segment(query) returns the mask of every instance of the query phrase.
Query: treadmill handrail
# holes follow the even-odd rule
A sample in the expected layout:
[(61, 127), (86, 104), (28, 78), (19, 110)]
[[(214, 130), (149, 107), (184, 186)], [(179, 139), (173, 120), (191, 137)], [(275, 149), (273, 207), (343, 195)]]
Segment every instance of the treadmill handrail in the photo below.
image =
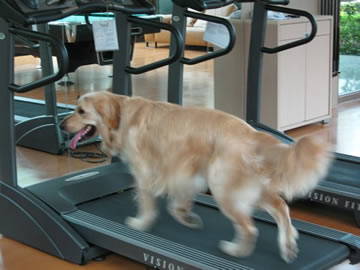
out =
[(222, 7), (233, 3), (237, 1), (235, 0), (172, 0), (175, 4), (184, 8), (190, 8), (194, 9), (198, 11), (202, 11), (208, 9), (213, 9)]
[(161, 22), (143, 19), (138, 17), (131, 16), (127, 18), (129, 22), (151, 26), (169, 31), (170, 31), (174, 38), (175, 42), (175, 50), (167, 58), (156, 61), (143, 66), (137, 67), (133, 67), (129, 66), (125, 68), (125, 71), (131, 74), (139, 74), (168, 65), (178, 60), (181, 56), (184, 49), (184, 41), (182, 36), (179, 30), (175, 27), (173, 25)]
[(309, 35), (305, 36), (305, 38), (291, 42), (275, 47), (271, 48), (263, 47), (261, 49), (262, 52), (270, 54), (276, 53), (296, 47), (308, 43), (314, 39), (316, 35), (317, 31), (317, 24), (315, 19), (312, 14), (306, 11), (288, 8), (278, 6), (266, 5), (265, 9), (273, 11), (280, 12), (281, 12), (293, 15), (306, 17), (310, 22), (311, 26), (311, 30)]
[(275, 136), (281, 139), (283, 143), (290, 144), (294, 143), (296, 141), (291, 137), (289, 136), (285, 133), (274, 129), (263, 124), (262, 123), (251, 120), (247, 120), (247, 123), (256, 129), (264, 131), (268, 133), (272, 133)]
[(229, 34), (229, 42), (227, 46), (227, 47), (218, 50), (213, 52), (196, 57), (190, 59), (185, 57), (183, 57), (179, 60), (184, 64), (191, 65), (198, 64), (198, 63), (219, 57), (228, 53), (232, 50), (235, 44), (236, 40), (236, 33), (233, 25), (227, 19), (195, 12), (190, 12), (192, 11), (185, 10), (184, 13), (185, 16), (202, 20), (209, 22), (213, 22), (225, 26)]
[(32, 49), (38, 49), (40, 48), (40, 44), (35, 42), (33, 42), (20, 36), (14, 36), (14, 39), (18, 42), (26, 46), (27, 46)]
[[(119, 3), (119, 4), (114, 0), (110, 3), (110, 1), (108, 0), (92, 0), (92, 2), (104, 4), (109, 11), (115, 11), (124, 13), (129, 14), (150, 14), (155, 12), (155, 8), (153, 4), (147, 0), (138, 0), (136, 1), (140, 1), (142, 6), (140, 7), (126, 7), (126, 6)], [(76, 0), (77, 5), (79, 6), (92, 4), (87, 2), (83, 3), (82, 4), (82, 0)], [(89, 0), (84, 0), (87, 1)]]
[(14, 27), (10, 27), (9, 30), (12, 34), (19, 35), (25, 37), (31, 38), (50, 43), (55, 48), (57, 57), (58, 67), (58, 72), (44, 77), (35, 81), (22, 85), (17, 85), (13, 83), (8, 86), (10, 90), (18, 93), (22, 93), (27, 92), (39, 87), (44, 86), (48, 84), (56, 81), (60, 79), (67, 73), (69, 66), (69, 62), (68, 53), (64, 45), (59, 41), (55, 38), (50, 35), (44, 33), (36, 32), (24, 28)]
[(335, 157), (337, 160), (344, 161), (351, 163), (358, 164), (360, 165), (360, 157), (356, 156), (349, 155), (342, 153), (336, 152), (335, 155)]
[(252, 0), (254, 1), (248, 0), (172, 0), (175, 4), (184, 8), (190, 8), (194, 9), (198, 11), (203, 11), (207, 9), (214, 9), (226, 6), (236, 2), (262, 2), (266, 4), (276, 4), (285, 5), (289, 4), (289, 0)]
[(256, 2), (262, 2), (266, 4), (282, 5), (287, 5), (289, 4), (289, 0), (259, 0)]

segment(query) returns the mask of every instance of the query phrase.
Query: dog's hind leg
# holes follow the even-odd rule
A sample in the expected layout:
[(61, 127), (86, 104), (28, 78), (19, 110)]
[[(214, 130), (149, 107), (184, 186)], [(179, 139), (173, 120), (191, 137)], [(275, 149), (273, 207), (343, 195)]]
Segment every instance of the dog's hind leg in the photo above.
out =
[(201, 218), (196, 214), (193, 211), (192, 213), (193, 197), (189, 198), (183, 198), (179, 196), (179, 197), (172, 198), (168, 207), (168, 210), (171, 215), (179, 222), (184, 225), (191, 228), (201, 228), (203, 225)]
[[(244, 184), (248, 181), (241, 181), (241, 178), (233, 181), (231, 181), (224, 173), (222, 178), (221, 175), (217, 174), (218, 178), (210, 179), (209, 183), (209, 187), (220, 209), (233, 223), (235, 230), (235, 238), (231, 241), (220, 241), (220, 249), (224, 252), (232, 256), (243, 257), (250, 255), (254, 249), (258, 233), (257, 229), (254, 225), (251, 215), (254, 204), (258, 198), (260, 191), (259, 186), (251, 184), (256, 181), (249, 182), (249, 186)], [(234, 179), (240, 175), (233, 175)], [(237, 183), (234, 186), (233, 183)]]
[(281, 256), (287, 263), (290, 263), (296, 259), (298, 251), (297, 244), (298, 233), (291, 223), (291, 220), (289, 214), (289, 210), (288, 206), (284, 200), (278, 195), (273, 193), (264, 191), (258, 206), (263, 209), (267, 211), (275, 220), (278, 226), (279, 233), (278, 234), (278, 242), (280, 250)]
[(251, 217), (249, 212), (240, 210), (225, 206), (226, 207), (221, 207), (222, 211), (233, 223), (235, 230), (235, 238), (231, 241), (226, 241), (224, 240), (220, 241), (220, 249), (224, 252), (232, 256), (238, 257), (242, 257), (249, 256), (253, 251), (255, 246), (256, 240), (258, 233), (257, 229), (254, 225)]
[(179, 181), (183, 184), (177, 186), (175, 191), (169, 194), (170, 202), (168, 208), (169, 213), (180, 223), (191, 228), (201, 228), (203, 225), (201, 218), (196, 213), (192, 212), (193, 200), (194, 198), (199, 192), (206, 191), (207, 187), (205, 180), (199, 175), (195, 175), (195, 176), (191, 178), (184, 181)]

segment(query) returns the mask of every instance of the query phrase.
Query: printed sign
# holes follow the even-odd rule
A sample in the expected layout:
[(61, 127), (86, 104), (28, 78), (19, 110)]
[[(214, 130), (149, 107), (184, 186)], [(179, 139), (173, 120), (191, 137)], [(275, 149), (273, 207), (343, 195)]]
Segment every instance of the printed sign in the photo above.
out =
[(213, 44), (221, 48), (224, 48), (228, 46), (230, 39), (229, 33), (226, 27), (223, 25), (211, 22), (207, 22), (207, 23), (203, 39), (208, 42)]
[(119, 50), (118, 40), (117, 35), (115, 20), (105, 20), (101, 21), (96, 21), (92, 22), (93, 32), (95, 44), (95, 47), (96, 51), (112, 51)]

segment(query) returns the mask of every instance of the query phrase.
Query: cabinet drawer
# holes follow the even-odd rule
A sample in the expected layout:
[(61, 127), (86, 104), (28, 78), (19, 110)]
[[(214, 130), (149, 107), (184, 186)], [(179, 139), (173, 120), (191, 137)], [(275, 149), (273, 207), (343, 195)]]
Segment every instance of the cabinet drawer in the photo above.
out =
[[(294, 23), (292, 24), (280, 25), (279, 30), (279, 39), (280, 41), (292, 39), (301, 39), (305, 37), (305, 34), (310, 33), (311, 29), (311, 27), (310, 23)], [(317, 21), (317, 35), (326, 35), (330, 34), (331, 30), (331, 24), (330, 20), (324, 20), (320, 21)]]
[[(330, 20), (324, 20), (322, 21), (317, 21), (317, 35), (326, 35), (330, 34), (331, 30), (330, 28), (331, 26)], [(307, 23), (307, 32), (309, 33), (311, 29), (311, 27), (310, 23)]]
[(304, 23), (294, 23), (292, 24), (280, 25), (279, 30), (279, 39), (280, 41), (292, 39), (299, 39), (304, 38), (304, 36), (306, 32), (306, 24)]

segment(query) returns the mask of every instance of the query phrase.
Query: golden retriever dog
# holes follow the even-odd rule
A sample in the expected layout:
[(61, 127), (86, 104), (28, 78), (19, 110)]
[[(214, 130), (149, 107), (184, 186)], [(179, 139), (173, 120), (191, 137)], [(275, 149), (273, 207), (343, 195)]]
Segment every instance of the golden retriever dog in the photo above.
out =
[(137, 193), (138, 212), (136, 217), (128, 217), (125, 222), (129, 226), (138, 230), (148, 230), (157, 216), (156, 197), (167, 196), (169, 200), (168, 211), (177, 221), (192, 228), (200, 228), (202, 224), (201, 218), (192, 211), (193, 199), (197, 193), (210, 190), (220, 209), (233, 222), (235, 234), (233, 241), (219, 241), (221, 250), (233, 256), (247, 256), (252, 253), (257, 235), (257, 230), (251, 217), (254, 208), (266, 210), (276, 220), (278, 227), (278, 241), (281, 257), (288, 263), (296, 259), (298, 233), (291, 223), (288, 206), (285, 201), (304, 195), (313, 189), (326, 173), (330, 162), (329, 145), (314, 137), (303, 137), (292, 145), (287, 145), (270, 135), (256, 130), (241, 119), (223, 112), (202, 108), (192, 108), (161, 102), (150, 101), (139, 97), (132, 98), (105, 92), (97, 92), (83, 95), (78, 101), (76, 110), (61, 122), (61, 128), (67, 132), (76, 133), (70, 147), (75, 148), (78, 141), (100, 133), (104, 147), (127, 163), (135, 179), (137, 186)]

